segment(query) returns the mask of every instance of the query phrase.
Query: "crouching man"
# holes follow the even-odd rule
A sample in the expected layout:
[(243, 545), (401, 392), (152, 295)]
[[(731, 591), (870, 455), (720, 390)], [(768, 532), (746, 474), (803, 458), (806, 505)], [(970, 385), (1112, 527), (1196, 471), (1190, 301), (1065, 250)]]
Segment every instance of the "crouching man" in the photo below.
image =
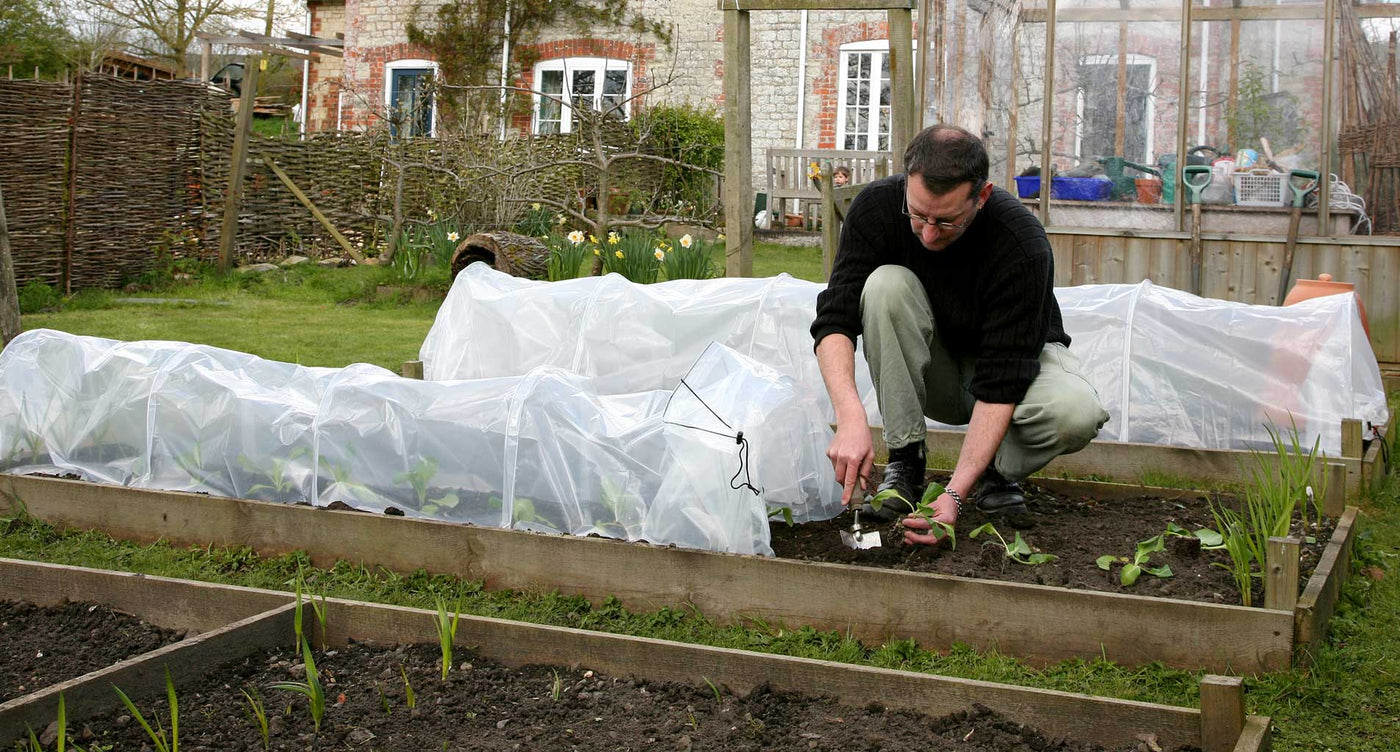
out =
[[(846, 217), (828, 288), (818, 296), (816, 317), (811, 330), (821, 371), (836, 413), (837, 430), (828, 451), (846, 504), (862, 501), (855, 488), (867, 486), (875, 459), (867, 418), (854, 383), (854, 349), (857, 336), (864, 335), (864, 351), (875, 385), (890, 459), (879, 492), (887, 492), (878, 510), (865, 503), (862, 518), (891, 521), (915, 509), (924, 489), (925, 417), (969, 428), (947, 490), (932, 503), (936, 520), (952, 525), (968, 500), (989, 517), (1011, 518), (1012, 525), (1023, 524), (1027, 501), (1018, 483), (1060, 455), (1083, 449), (1109, 417), (1071, 351), (1053, 289), (1053, 256), (1042, 224), (1013, 195), (988, 183), (988, 154), (974, 135), (954, 126), (936, 125), (917, 133), (904, 154), (904, 173), (872, 183), (855, 198)], [(932, 544), (944, 537), (916, 516), (906, 520), (906, 542)]]

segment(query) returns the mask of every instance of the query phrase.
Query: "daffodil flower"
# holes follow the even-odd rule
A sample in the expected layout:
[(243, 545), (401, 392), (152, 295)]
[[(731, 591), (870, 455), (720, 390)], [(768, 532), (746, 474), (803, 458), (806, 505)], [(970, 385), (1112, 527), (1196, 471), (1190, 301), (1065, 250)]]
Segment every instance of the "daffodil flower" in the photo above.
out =
[(624, 253), (620, 250), (616, 250), (614, 254), (618, 259), (624, 259), (625, 257)]
[(429, 208), (428, 213), (429, 218), (434, 220), (437, 218), (437, 214), (435, 210)]
[(456, 242), (460, 237), (457, 232), (449, 232), (447, 235), (447, 239), (452, 242)]
[(654, 257), (659, 261), (663, 261), (665, 257), (665, 253), (661, 248), (657, 248), (654, 252)]
[(620, 237), (616, 231), (610, 231), (607, 239), (609, 244), (617, 245), (620, 241)]
[(691, 234), (686, 234), (679, 241), (682, 247), (688, 249), (692, 247), (693, 241)]
[(725, 235), (721, 233), (722, 234), (718, 234), (717, 239), (721, 241), (725, 239)]
[(555, 219), (557, 224), (562, 225), (566, 224), (566, 217), (562, 214), (557, 214)]
[(567, 239), (574, 245), (576, 246), (580, 244), (584, 241), (584, 233), (579, 230), (574, 230), (567, 235)]
[(590, 243), (597, 244), (598, 242), (597, 238), (592, 234), (588, 234), (588, 239)]
[(601, 252), (599, 248), (594, 248), (592, 253), (596, 256), (601, 256)]
[(536, 202), (532, 204), (532, 209), (535, 211), (539, 211), (541, 208), (541, 204), (537, 202)]

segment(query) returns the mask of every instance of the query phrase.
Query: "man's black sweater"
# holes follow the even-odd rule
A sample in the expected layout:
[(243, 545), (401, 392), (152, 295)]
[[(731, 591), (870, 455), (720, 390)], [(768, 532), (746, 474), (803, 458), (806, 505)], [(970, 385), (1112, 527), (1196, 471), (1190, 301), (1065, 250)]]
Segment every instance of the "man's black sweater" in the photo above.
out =
[(817, 314), (810, 331), (817, 344), (829, 334), (843, 334), (854, 342), (861, 332), (860, 297), (867, 278), (878, 266), (892, 264), (909, 267), (921, 281), (929, 298), (940, 342), (956, 357), (973, 357), (975, 365), (970, 391), (979, 400), (991, 403), (1019, 403), (1039, 371), (1038, 357), (1047, 341), (1070, 345), (1053, 291), (1053, 255), (1042, 224), (1013, 195), (997, 187), (961, 237), (940, 252), (926, 249), (912, 230), (909, 218), (902, 213), (906, 176), (898, 175), (869, 184), (855, 199), (846, 216), (829, 285), (817, 298)]

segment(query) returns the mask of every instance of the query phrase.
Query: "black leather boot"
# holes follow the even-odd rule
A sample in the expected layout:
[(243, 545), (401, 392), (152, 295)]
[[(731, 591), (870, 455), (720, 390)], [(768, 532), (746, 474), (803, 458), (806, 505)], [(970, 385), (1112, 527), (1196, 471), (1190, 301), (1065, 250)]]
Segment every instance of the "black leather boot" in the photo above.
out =
[(860, 507), (862, 518), (884, 522), (892, 522), (914, 511), (923, 494), (926, 465), (923, 442), (921, 441), (903, 447), (891, 449), (888, 463), (882, 481), (874, 496), (883, 498), (879, 510), (867, 502)]
[(984, 471), (974, 494), (976, 506), (983, 514), (992, 519), (1005, 518), (1015, 527), (1028, 526), (1030, 521), (1027, 512), (1025, 495), (1018, 483), (1006, 480), (992, 465)]

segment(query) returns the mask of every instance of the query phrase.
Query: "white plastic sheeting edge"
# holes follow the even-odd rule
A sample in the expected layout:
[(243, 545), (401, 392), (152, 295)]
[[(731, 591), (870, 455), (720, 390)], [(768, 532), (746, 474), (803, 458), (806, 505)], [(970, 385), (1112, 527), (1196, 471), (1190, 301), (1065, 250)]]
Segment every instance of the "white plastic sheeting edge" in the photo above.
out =
[(840, 494), (824, 452), (832, 436), (816, 392), (720, 344), (707, 347), (692, 364), (684, 387), (600, 396), (589, 378), (555, 367), (537, 366), (518, 376), (435, 383), (401, 378), (381, 368), (360, 363), (342, 369), (308, 368), (217, 348), (173, 342), (123, 342), (38, 330), (22, 333), (0, 355), (0, 471), (76, 474), (94, 482), (283, 502), (347, 503), (356, 508), (489, 526), (606, 537), (769, 556), (768, 517), (773, 510), (786, 507), (798, 522), (832, 518), (841, 511)]
[[(1094, 285), (1055, 289), (1073, 347), (1111, 416), (1098, 439), (1211, 449), (1238, 449), (1268, 445), (1267, 423), (1284, 428), (1296, 421), (1302, 440), (1333, 456), (1340, 455), (1342, 419), (1355, 418), (1381, 425), (1389, 419), (1378, 365), (1362, 330), (1354, 296), (1330, 296), (1287, 307), (1257, 306), (1204, 298), (1145, 282), (1135, 285)], [(516, 279), (478, 263), (459, 274), (419, 352), (428, 380), (513, 376), (547, 364), (592, 377), (603, 395), (661, 388), (679, 377), (710, 341), (721, 342), (824, 395), (824, 389), (808, 332), (822, 285), (781, 275), (763, 279), (684, 280), (637, 286), (616, 275), (551, 283)], [(857, 383), (873, 425), (881, 424), (867, 366), (857, 350)]]

